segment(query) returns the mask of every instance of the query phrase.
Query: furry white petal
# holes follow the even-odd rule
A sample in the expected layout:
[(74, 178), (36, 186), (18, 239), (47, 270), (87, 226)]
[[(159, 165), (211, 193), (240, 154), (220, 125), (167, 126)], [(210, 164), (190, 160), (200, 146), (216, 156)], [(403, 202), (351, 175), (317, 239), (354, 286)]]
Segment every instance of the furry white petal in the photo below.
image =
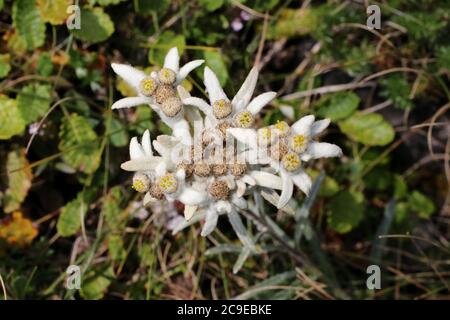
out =
[(296, 134), (307, 136), (310, 136), (311, 127), (313, 123), (315, 118), (314, 115), (308, 115), (303, 117), (294, 123), (291, 127)]
[(130, 160), (125, 162), (121, 164), (121, 168), (126, 171), (133, 171), (131, 172), (140, 171), (146, 171), (155, 170), (159, 163), (163, 161), (161, 157), (150, 157), (152, 158), (140, 159)]
[(219, 215), (217, 211), (212, 207), (211, 207), (207, 210), (205, 218), (205, 222), (200, 235), (204, 237), (210, 234), (215, 228), (217, 224)]
[(114, 103), (111, 107), (113, 109), (118, 109), (134, 107), (141, 105), (153, 103), (153, 98), (141, 97), (127, 97), (119, 100)]
[(230, 128), (226, 130), (229, 133), (234, 137), (241, 143), (248, 146), (254, 146), (256, 150), (257, 139), (257, 135), (256, 130), (252, 129), (236, 128)]
[(145, 206), (150, 203), (153, 203), (159, 201), (159, 200), (151, 196), (152, 195), (148, 192), (147, 192), (144, 197), (143, 201), (143, 205)]
[(145, 152), (141, 145), (138, 141), (137, 137), (133, 137), (130, 141), (129, 145), (129, 149), (130, 159), (132, 160), (137, 159), (141, 159), (146, 157)]
[(145, 131), (142, 137), (142, 143), (141, 141), (142, 147), (147, 157), (148, 156), (153, 156), (153, 153), (151, 143), (151, 139), (149, 130), (145, 130)]
[(294, 175), (291, 176), (292, 179), (295, 185), (303, 192), (308, 196), (312, 186), (312, 183), (311, 179), (308, 174), (302, 170), (299, 171), (299, 172)]
[(176, 83), (178, 84), (182, 82), (187, 76), (190, 72), (204, 63), (204, 60), (196, 60), (189, 62), (182, 67), (181, 68), (178, 73)]
[(142, 71), (135, 68), (129, 65), (124, 64), (112, 63), (111, 66), (115, 73), (117, 74), (123, 79), (131, 86), (137, 91), (138, 91), (140, 83), (146, 76), (146, 74)]
[(319, 134), (325, 130), (329, 125), (330, 123), (330, 119), (322, 119), (324, 120), (315, 121), (311, 126), (311, 133), (310, 131), (311, 137), (313, 137)]
[(300, 158), (304, 161), (308, 161), (311, 159), (325, 158), (332, 157), (339, 157), (343, 155), (342, 150), (338, 145), (322, 142), (311, 142), (308, 146), (307, 150), (306, 151)]
[(254, 98), (248, 105), (246, 109), (251, 113), (254, 115), (258, 114), (262, 108), (275, 98), (276, 94), (276, 92), (268, 92), (261, 94)]
[(198, 206), (185, 205), (184, 212), (184, 216), (187, 221), (189, 221), (192, 217), (196, 211), (198, 207)]
[(250, 176), (255, 180), (257, 185), (268, 188), (273, 189), (281, 190), (283, 185), (282, 183), (282, 179), (278, 176), (267, 172), (261, 171), (250, 171)]
[(290, 175), (284, 170), (280, 170), (281, 177), (282, 181), (282, 189), (279, 201), (277, 207), (278, 209), (282, 208), (288, 203), (292, 196), (293, 192), (293, 182)]
[(204, 82), (211, 104), (211, 105), (216, 101), (222, 99), (229, 100), (225, 93), (224, 92), (216, 75), (209, 67), (205, 67), (204, 72)]
[(200, 110), (205, 114), (209, 116), (211, 116), (212, 112), (211, 114), (212, 107), (204, 100), (200, 98), (194, 97), (190, 97), (182, 100), (183, 104), (186, 105), (190, 105), (196, 107)]
[(254, 92), (259, 74), (258, 68), (253, 67), (246, 78), (244, 82), (239, 90), (236, 94), (232, 101), (232, 105), (236, 107), (237, 111), (241, 111), (241, 109), (247, 106)]
[(192, 188), (188, 187), (186, 187), (181, 193), (178, 198), (179, 201), (186, 205), (189, 205), (194, 206), (202, 204), (206, 199), (204, 193), (198, 191)]
[(246, 190), (246, 185), (243, 181), (239, 180), (236, 181), (237, 189), (236, 193), (238, 197), (242, 197), (244, 194)]
[(170, 69), (176, 73), (178, 73), (179, 69), (179, 59), (180, 59), (177, 47), (174, 47), (170, 49), (166, 55), (164, 61), (164, 68), (166, 68)]

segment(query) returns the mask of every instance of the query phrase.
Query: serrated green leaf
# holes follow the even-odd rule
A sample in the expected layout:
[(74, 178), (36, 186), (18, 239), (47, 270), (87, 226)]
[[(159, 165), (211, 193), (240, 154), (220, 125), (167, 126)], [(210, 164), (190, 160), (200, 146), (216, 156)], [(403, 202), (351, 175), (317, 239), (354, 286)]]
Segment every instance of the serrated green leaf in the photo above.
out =
[(125, 225), (123, 220), (121, 216), (122, 211), (119, 205), (121, 198), (121, 188), (117, 186), (112, 188), (104, 198), (102, 208), (101, 215), (105, 218), (106, 224), (107, 222), (109, 228), (114, 232), (120, 232)]
[(349, 118), (339, 123), (340, 128), (347, 136), (356, 141), (371, 146), (383, 146), (389, 144), (395, 138), (395, 132), (393, 128), (389, 123), (385, 121), (382, 115), (375, 113), (364, 114), (357, 112)]
[(37, 3), (41, 17), (44, 22), (48, 22), (54, 25), (59, 25), (64, 23), (69, 14), (67, 12), (67, 8), (72, 4), (73, 0), (37, 0)]
[(128, 133), (125, 127), (121, 121), (115, 118), (111, 118), (110, 129), (111, 133), (110, 138), (111, 144), (116, 147), (123, 147), (128, 145), (129, 137)]
[(409, 195), (408, 200), (408, 204), (411, 210), (417, 213), (418, 213), (419, 217), (421, 218), (428, 219), (435, 210), (435, 206), (433, 202), (426, 196), (420, 192), (416, 190)]
[(328, 118), (333, 121), (342, 120), (347, 118), (357, 109), (360, 102), (359, 96), (352, 92), (342, 92), (327, 96), (319, 101), (318, 108), (316, 112), (317, 115), (324, 118)]
[(169, 49), (176, 46), (181, 57), (184, 50), (186, 43), (184, 35), (176, 34), (171, 31), (164, 31), (158, 38), (155, 48), (150, 48), (148, 57), (150, 64), (161, 66), (163, 65), (164, 59)]
[(209, 67), (210, 67), (212, 71), (214, 71), (218, 78), (221, 85), (224, 87), (229, 77), (228, 70), (221, 52), (215, 51), (205, 51), (204, 54), (205, 64)]
[(337, 232), (342, 234), (350, 232), (353, 229), (361, 222), (364, 214), (364, 195), (359, 192), (344, 191), (339, 193), (334, 197), (333, 197), (329, 203), (329, 215), (327, 220), (330, 227)]
[(10, 55), (8, 54), (0, 54), (0, 78), (3, 78), (7, 76), (11, 69), (10, 62)]
[(6, 172), (8, 180), (8, 188), (6, 189), (3, 201), (4, 212), (8, 213), (17, 210), (26, 197), (31, 186), (32, 174), (31, 169), (28, 167), (29, 163), (25, 156), (25, 152), (22, 148), (21, 150), (12, 151), (8, 153), (6, 165)]
[(64, 237), (72, 236), (77, 233), (81, 226), (81, 222), (84, 218), (87, 212), (88, 205), (89, 204), (85, 203), (84, 193), (80, 192), (75, 199), (67, 203), (61, 211), (57, 223), (57, 230), (60, 235)]
[(319, 6), (318, 8), (287, 9), (282, 9), (278, 18), (275, 23), (268, 28), (267, 37), (269, 39), (274, 39), (289, 38), (308, 34), (315, 30), (320, 22), (320, 14), (321, 10)]
[(84, 299), (91, 300), (98, 300), (103, 298), (105, 292), (109, 286), (114, 273), (111, 264), (105, 269), (101, 270), (99, 269), (89, 272), (83, 276), (80, 294)]
[(45, 24), (42, 20), (38, 9), (36, 5), (36, 0), (16, 0), (13, 5), (13, 9), (12, 13), (13, 19), (13, 24), (16, 29), (20, 35), (25, 40), (28, 50), (32, 50), (38, 48), (44, 44), (45, 36)]
[(77, 114), (72, 114), (68, 117), (65, 117), (62, 122), (59, 135), (60, 135), (59, 151), (60, 149), (63, 153), (63, 159), (71, 166), (85, 173), (92, 173), (97, 169), (100, 163), (100, 148), (99, 143), (97, 140), (97, 135), (85, 118)]
[(38, 57), (37, 67), (36, 69), (39, 75), (46, 77), (51, 75), (53, 71), (53, 64), (52, 62), (50, 53), (46, 52), (44, 52)]
[(114, 31), (114, 25), (108, 14), (104, 12), (102, 8), (97, 7), (92, 9), (86, 9), (84, 8), (80, 10), (80, 18), (81, 24), (80, 29), (73, 29), (72, 32), (76, 38), (90, 43), (97, 43), (105, 40), (111, 36)]
[(23, 87), (17, 97), (17, 106), (24, 120), (27, 124), (35, 121), (39, 119), (45, 115), (48, 110), (50, 106), (51, 100), (51, 93), (52, 89), (50, 85), (43, 84), (39, 84), (35, 83)]
[(13, 135), (21, 134), (24, 130), (25, 126), (25, 122), (17, 106), (16, 100), (8, 98), (7, 96), (0, 95), (0, 140), (5, 140), (10, 139)]

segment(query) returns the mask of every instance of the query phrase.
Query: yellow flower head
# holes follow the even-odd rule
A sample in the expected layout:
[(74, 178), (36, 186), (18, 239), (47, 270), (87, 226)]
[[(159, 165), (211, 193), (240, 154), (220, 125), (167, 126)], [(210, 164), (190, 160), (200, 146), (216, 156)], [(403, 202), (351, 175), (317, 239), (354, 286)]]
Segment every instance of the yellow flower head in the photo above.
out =
[(293, 153), (289, 153), (285, 155), (282, 160), (282, 164), (285, 169), (290, 172), (297, 170), (300, 167), (301, 163), (300, 157), (297, 154)]

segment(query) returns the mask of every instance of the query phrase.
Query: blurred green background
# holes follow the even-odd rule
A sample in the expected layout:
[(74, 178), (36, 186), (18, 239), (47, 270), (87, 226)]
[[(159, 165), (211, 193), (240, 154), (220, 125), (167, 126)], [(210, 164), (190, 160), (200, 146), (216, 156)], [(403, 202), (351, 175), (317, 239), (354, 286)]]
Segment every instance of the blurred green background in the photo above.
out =
[[(81, 9), (81, 30), (67, 29), (69, 0), (0, 0), (0, 182), (0, 299), (4, 292), (9, 299), (209, 299), (238, 297), (248, 299), (424, 299), (449, 298), (450, 288), (450, 249), (449, 245), (450, 201), (449, 77), (450, 73), (450, 2), (435, 0), (369, 1), (381, 8), (381, 30), (367, 29), (366, 1), (200, 0), (193, 1), (111, 0), (75, 1)], [(200, 237), (200, 223), (172, 236), (173, 223), (182, 216), (182, 204), (162, 204), (143, 209), (140, 197), (130, 187), (131, 174), (120, 170), (120, 163), (128, 159), (128, 140), (149, 128), (153, 137), (169, 130), (147, 106), (112, 113), (111, 102), (134, 92), (112, 73), (110, 62), (128, 63), (148, 71), (161, 66), (166, 51), (176, 45), (184, 61), (201, 58), (214, 70), (230, 96), (235, 93), (256, 60), (261, 70), (257, 92), (276, 91), (280, 94), (262, 114), (260, 125), (272, 124), (281, 119), (291, 121), (307, 113), (333, 120), (324, 140), (340, 145), (344, 151), (344, 158), (317, 162), (307, 171), (322, 184), (314, 203), (303, 203), (304, 196), (297, 192), (298, 209), (294, 217), (266, 203), (263, 209), (265, 217), (259, 243), (260, 253), (239, 260), (240, 244), (226, 221), (219, 221), (219, 228), (207, 238)], [(64, 285), (67, 266), (77, 263), (83, 271), (81, 290), (67, 290)], [(366, 289), (366, 267), (377, 263), (382, 269), (382, 289), (374, 291)], [(198, 68), (182, 85), (195, 96), (204, 97), (202, 68)], [(232, 273), (237, 259), (243, 265), (238, 273)], [(257, 233), (253, 224), (248, 224), (249, 231)]]

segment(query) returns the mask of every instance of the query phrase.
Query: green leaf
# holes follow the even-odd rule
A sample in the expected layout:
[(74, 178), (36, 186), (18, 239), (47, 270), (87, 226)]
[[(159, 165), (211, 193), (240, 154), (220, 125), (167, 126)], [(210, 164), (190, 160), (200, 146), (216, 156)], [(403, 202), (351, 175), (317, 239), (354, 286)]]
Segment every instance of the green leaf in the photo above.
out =
[(54, 25), (59, 25), (64, 23), (69, 14), (67, 12), (67, 8), (72, 4), (72, 0), (37, 0), (37, 4), (43, 21), (48, 22)]
[(16, 100), (8, 98), (7, 96), (0, 95), (0, 140), (6, 140), (10, 138), (15, 135), (20, 134), (24, 131), (25, 127), (25, 122), (17, 106)]
[(407, 194), (408, 190), (408, 187), (404, 179), (404, 178), (399, 175), (394, 175), (394, 182), (393, 180), (394, 186), (394, 195), (396, 199), (400, 199), (404, 198)]
[(135, 3), (135, 11), (140, 14), (149, 14), (153, 12), (157, 13), (159, 16), (163, 16), (167, 11), (170, 5), (170, 0), (157, 0), (159, 1), (151, 0), (136, 0)]
[(77, 233), (81, 226), (81, 222), (84, 218), (87, 212), (88, 204), (85, 202), (84, 193), (80, 192), (75, 199), (67, 203), (61, 211), (57, 223), (57, 230), (60, 235), (64, 237), (72, 236)]
[(17, 97), (17, 105), (23, 118), (27, 124), (35, 121), (39, 119), (45, 115), (48, 110), (50, 106), (51, 100), (51, 93), (52, 89), (50, 85), (44, 85), (35, 83), (23, 87)]
[(97, 169), (100, 163), (100, 148), (99, 143), (97, 140), (97, 135), (85, 118), (77, 114), (72, 114), (69, 116), (64, 118), (62, 122), (59, 135), (60, 137), (59, 150), (63, 152), (63, 160), (72, 167), (87, 173), (92, 173)]
[(13, 53), (18, 56), (23, 56), (26, 52), (27, 48), (27, 44), (24, 38), (16, 30), (8, 39), (7, 45), (9, 50)]
[(205, 51), (204, 54), (205, 64), (212, 69), (213, 72), (215, 72), (218, 78), (221, 85), (224, 87), (229, 77), (228, 70), (221, 52), (215, 51)]
[(81, 28), (71, 30), (76, 38), (90, 43), (95, 43), (103, 41), (107, 39), (111, 36), (114, 31), (114, 25), (108, 14), (105, 13), (102, 8), (97, 7), (92, 9), (86, 9), (84, 8), (80, 10), (80, 14)]
[(406, 223), (409, 221), (409, 215), (411, 211), (410, 210), (408, 203), (404, 202), (401, 202), (397, 204), (395, 208), (395, 223), (399, 225)]
[(6, 172), (8, 180), (8, 188), (6, 189), (3, 201), (4, 212), (8, 213), (17, 210), (26, 197), (31, 186), (32, 174), (31, 170), (28, 166), (29, 164), (25, 156), (25, 152), (22, 148), (21, 150), (12, 151), (8, 153), (6, 165)]
[(44, 52), (39, 56), (36, 69), (39, 75), (46, 77), (50, 76), (52, 74), (53, 70), (53, 64), (52, 62), (50, 53), (46, 52)]
[(320, 21), (321, 9), (318, 7), (316, 8), (288, 9), (282, 9), (279, 16), (274, 24), (271, 24), (267, 33), (267, 38), (271, 40), (275, 39), (288, 38), (309, 34), (319, 27)]
[(408, 200), (408, 204), (410, 207), (412, 211), (417, 212), (420, 218), (428, 219), (435, 210), (435, 206), (433, 202), (426, 196), (420, 192), (416, 190), (409, 195)]
[(3, 78), (7, 76), (11, 69), (10, 62), (10, 55), (8, 54), (0, 54), (0, 78)]
[[(320, 185), (319, 194), (322, 197), (331, 197), (336, 194), (339, 190), (339, 186), (336, 180), (333, 178), (329, 176), (325, 176), (323, 183)], [(314, 182), (318, 177), (319, 175), (319, 171), (314, 170), (310, 169), (306, 169), (307, 172), (311, 177)]]
[(108, 246), (109, 254), (112, 259), (116, 261), (122, 261), (125, 259), (126, 255), (126, 251), (124, 246), (124, 242), (121, 235), (119, 234), (109, 234), (108, 239)]
[(164, 61), (165, 56), (169, 50), (173, 47), (177, 47), (180, 55), (181, 56), (184, 50), (186, 44), (184, 36), (180, 34), (176, 34), (172, 31), (164, 31), (158, 38), (155, 48), (150, 48), (148, 58), (150, 63), (154, 65), (162, 66)]
[(123, 125), (121, 121), (115, 118), (111, 119), (110, 127), (110, 131), (112, 134), (110, 136), (110, 140), (112, 145), (116, 147), (123, 147), (128, 145), (129, 137), (128, 133), (125, 126)]
[(81, 289), (80, 294), (84, 299), (91, 300), (98, 300), (103, 298), (104, 294), (109, 286), (114, 275), (112, 265), (108, 265), (107, 269), (100, 270), (100, 269), (89, 272), (84, 276), (83, 276)]
[(441, 46), (437, 51), (437, 63), (440, 68), (446, 69), (450, 71), (450, 46)]
[(319, 101), (318, 109), (316, 112), (317, 115), (324, 118), (328, 118), (333, 121), (342, 120), (347, 118), (357, 109), (360, 102), (359, 96), (352, 92), (342, 92), (330, 95), (329, 95)]
[(380, 95), (393, 101), (394, 106), (400, 109), (409, 109), (413, 107), (412, 99), (410, 99), (411, 87), (403, 75), (399, 74), (394, 74), (380, 80), (380, 84), (382, 85), (382, 90)]
[(139, 106), (135, 109), (136, 111), (136, 120), (131, 126), (132, 129), (136, 131), (139, 135), (142, 135), (147, 129), (151, 131), (152, 131), (155, 126), (155, 122), (153, 121), (152, 120), (152, 109), (147, 106)]
[(395, 138), (395, 131), (389, 123), (385, 121), (381, 114), (374, 113), (364, 114), (357, 112), (349, 118), (339, 123), (340, 128), (347, 136), (356, 141), (371, 146), (383, 146), (389, 144)]
[(156, 259), (155, 255), (155, 251), (150, 244), (146, 243), (143, 243), (141, 247), (139, 249), (138, 254), (142, 265), (147, 267), (151, 267), (154, 263)]
[(218, 9), (224, 5), (224, 0), (198, 0), (199, 4), (205, 9), (210, 12), (214, 11)]
[(108, 194), (104, 197), (103, 202), (101, 213), (109, 227), (112, 232), (121, 232), (125, 226), (124, 221), (121, 216), (122, 211), (120, 207), (120, 203), (122, 192), (121, 188), (118, 186), (111, 188)]
[(32, 50), (37, 48), (43, 45), (45, 40), (45, 24), (42, 20), (38, 9), (36, 5), (36, 0), (16, 0), (13, 5), (12, 15), (13, 19), (13, 24), (16, 29), (20, 35), (25, 40), (28, 50)]
[(377, 166), (370, 171), (366, 176), (364, 180), (366, 188), (369, 190), (375, 190), (382, 191), (387, 189), (391, 184), (393, 179), (393, 175), (387, 166)]
[(337, 232), (342, 234), (350, 232), (353, 229), (361, 222), (364, 212), (364, 195), (359, 192), (344, 191), (339, 193), (334, 197), (333, 197), (329, 203), (329, 215), (327, 220), (330, 227)]

